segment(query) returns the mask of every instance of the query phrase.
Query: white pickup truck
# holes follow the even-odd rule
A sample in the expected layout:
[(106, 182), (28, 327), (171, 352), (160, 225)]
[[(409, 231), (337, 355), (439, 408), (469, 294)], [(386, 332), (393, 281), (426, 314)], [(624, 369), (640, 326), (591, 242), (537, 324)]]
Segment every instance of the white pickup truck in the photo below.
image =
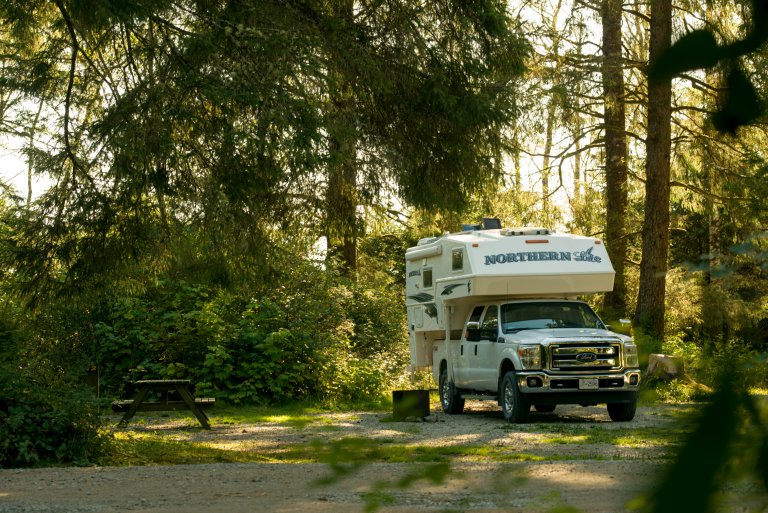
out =
[(531, 405), (539, 412), (553, 412), (557, 404), (606, 405), (610, 418), (615, 421), (629, 421), (634, 417), (640, 380), (637, 349), (631, 337), (611, 332), (590, 307), (576, 297), (612, 289), (614, 272), (600, 239), (554, 233), (542, 228), (488, 229), (477, 228), (424, 240), (406, 252), (406, 289), (412, 368), (430, 367), (438, 387), (443, 410), (448, 413), (461, 413), (466, 399), (493, 400), (498, 402), (506, 419), (511, 422), (524, 422), (530, 415)]

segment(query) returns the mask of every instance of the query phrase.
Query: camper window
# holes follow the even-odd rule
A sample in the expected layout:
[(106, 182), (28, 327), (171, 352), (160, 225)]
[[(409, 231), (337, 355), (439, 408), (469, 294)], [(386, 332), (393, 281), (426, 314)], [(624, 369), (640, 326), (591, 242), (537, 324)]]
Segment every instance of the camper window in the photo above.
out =
[(452, 270), (456, 271), (457, 270), (463, 270), (463, 249), (458, 247), (457, 249), (453, 249), (452, 254)]
[(422, 274), (423, 282), (423, 288), (431, 288), (433, 285), (432, 272), (432, 268), (428, 268), (423, 270)]

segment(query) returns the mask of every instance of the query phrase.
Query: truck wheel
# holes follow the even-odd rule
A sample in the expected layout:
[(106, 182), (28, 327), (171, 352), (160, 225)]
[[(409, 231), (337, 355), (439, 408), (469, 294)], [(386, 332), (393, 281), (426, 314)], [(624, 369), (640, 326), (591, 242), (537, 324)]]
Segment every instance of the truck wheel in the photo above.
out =
[(459, 414), (463, 412), (465, 401), (457, 391), (454, 383), (449, 378), (447, 369), (442, 371), (440, 375), (439, 392), (441, 404), (445, 413), (452, 414)]
[(611, 420), (617, 422), (625, 422), (630, 421), (635, 417), (637, 403), (636, 400), (629, 403), (607, 403), (607, 409)]
[(555, 411), (556, 407), (556, 405), (552, 404), (536, 404), (538, 405), (534, 405), (534, 407), (537, 412), (546, 413), (551, 413)]
[(517, 386), (515, 371), (508, 371), (503, 378), (500, 392), (500, 403), (504, 417), (508, 422), (515, 423), (522, 423), (527, 420), (530, 412), (530, 404), (527, 402)]

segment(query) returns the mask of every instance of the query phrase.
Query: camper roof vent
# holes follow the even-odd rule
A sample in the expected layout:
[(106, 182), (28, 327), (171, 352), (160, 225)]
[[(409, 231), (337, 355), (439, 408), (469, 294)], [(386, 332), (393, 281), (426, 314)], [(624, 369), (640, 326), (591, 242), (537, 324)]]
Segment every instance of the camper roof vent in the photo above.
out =
[(500, 233), (505, 236), (519, 236), (542, 235), (549, 235), (553, 232), (548, 229), (540, 227), (526, 227), (524, 228), (510, 228), (502, 229)]
[(418, 246), (429, 244), (433, 243), (440, 239), (440, 237), (429, 237), (427, 238), (423, 238), (418, 240), (417, 245)]
[(501, 225), (499, 218), (482, 218), (482, 224), (462, 224), (462, 232), (468, 232), (481, 230), (485, 230), (500, 229)]

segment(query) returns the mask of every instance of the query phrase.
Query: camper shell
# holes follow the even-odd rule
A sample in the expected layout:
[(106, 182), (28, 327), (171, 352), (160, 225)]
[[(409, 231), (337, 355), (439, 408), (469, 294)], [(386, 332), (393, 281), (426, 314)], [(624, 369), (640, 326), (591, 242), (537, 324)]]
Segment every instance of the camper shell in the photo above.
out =
[[(578, 301), (577, 297), (612, 290), (615, 274), (604, 245), (599, 238), (557, 233), (538, 227), (484, 229), (480, 226), (470, 226), (461, 232), (423, 239), (406, 251), (406, 302), (412, 369), (430, 368), (443, 396), (453, 393), (462, 406), (464, 398), (487, 398), (502, 401), (504, 376), (513, 371), (522, 404), (540, 405), (566, 403), (589, 404), (600, 402), (611, 403), (634, 403), (639, 382), (635, 347), (630, 338), (609, 331), (587, 305)], [(497, 317), (506, 303), (528, 303), (542, 308), (559, 305), (572, 312), (586, 308), (596, 320), (578, 330), (555, 329), (554, 323), (507, 334), (500, 325), (480, 343), (473, 339), (481, 321), (488, 325), (491, 309)], [(581, 359), (609, 359), (614, 365), (580, 365), (566, 370), (555, 366), (555, 354), (584, 354)], [(534, 345), (539, 348), (543, 363), (541, 369), (527, 370), (519, 355), (521, 348), (527, 351)], [(579, 387), (574, 390), (555, 390), (552, 383), (563, 374), (569, 374), (569, 379)], [(463, 351), (471, 349), (478, 362), (468, 362)], [(454, 372), (457, 367), (474, 365), (473, 372)], [(609, 383), (613, 386), (593, 388), (595, 383)], [(478, 356), (477, 350), (487, 351), (486, 357)], [(533, 382), (525, 379), (535, 375)]]

